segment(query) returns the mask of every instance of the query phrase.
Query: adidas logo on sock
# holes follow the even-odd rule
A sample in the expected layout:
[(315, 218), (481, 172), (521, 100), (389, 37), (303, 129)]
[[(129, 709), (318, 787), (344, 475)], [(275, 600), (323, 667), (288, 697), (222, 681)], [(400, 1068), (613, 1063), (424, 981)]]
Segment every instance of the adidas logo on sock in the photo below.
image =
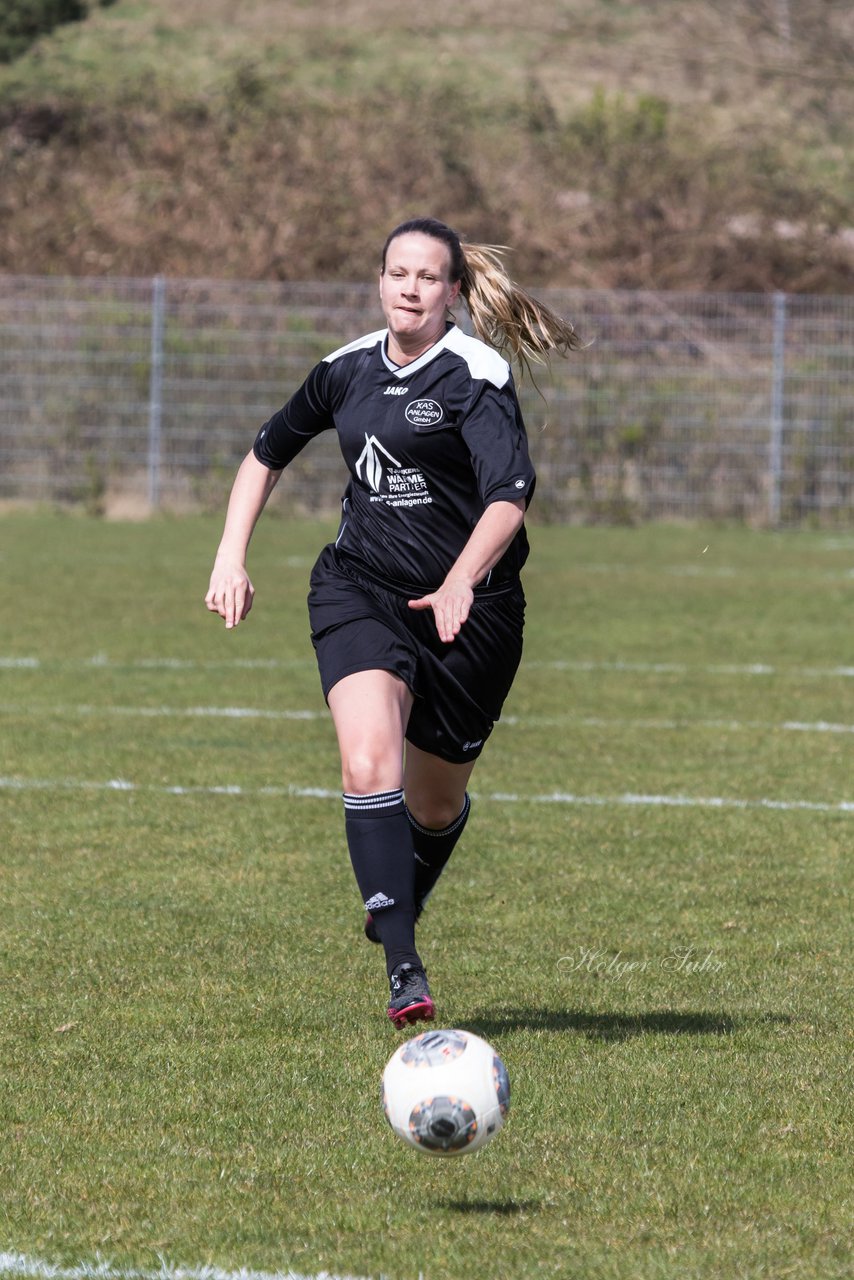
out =
[(395, 900), (385, 895), (384, 893), (378, 892), (365, 902), (364, 906), (366, 911), (371, 912), (375, 912), (395, 905)]

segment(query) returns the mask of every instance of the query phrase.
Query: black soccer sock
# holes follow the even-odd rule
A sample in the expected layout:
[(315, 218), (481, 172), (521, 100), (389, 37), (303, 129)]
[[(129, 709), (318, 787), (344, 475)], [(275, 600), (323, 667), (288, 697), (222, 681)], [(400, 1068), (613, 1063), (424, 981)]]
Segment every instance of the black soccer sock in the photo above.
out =
[(446, 828), (438, 830), (425, 827), (419, 824), (407, 808), (406, 813), (410, 824), (415, 855), (415, 872), (414, 895), (416, 915), (419, 915), (444, 869), (465, 827), (471, 807), (470, 797), (466, 792), (462, 810), (456, 819)]
[(414, 941), (415, 908), (414, 903), (415, 865), (412, 835), (403, 800), (402, 789), (365, 795), (344, 794), (345, 827), (352, 866), (368, 912), (372, 915), (376, 932), (384, 947), (388, 975), (403, 961), (421, 965)]

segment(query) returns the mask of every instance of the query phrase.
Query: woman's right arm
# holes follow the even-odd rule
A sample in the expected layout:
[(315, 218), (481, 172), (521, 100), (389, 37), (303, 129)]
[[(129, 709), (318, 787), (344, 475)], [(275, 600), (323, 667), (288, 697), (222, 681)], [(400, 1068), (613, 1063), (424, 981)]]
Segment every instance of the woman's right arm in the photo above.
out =
[(230, 496), (223, 535), (217, 553), (205, 602), (207, 608), (224, 619), (227, 630), (235, 627), (246, 617), (252, 606), (254, 589), (245, 568), (246, 554), (255, 525), (282, 472), (271, 470), (258, 461), (251, 450), (244, 459), (237, 473)]

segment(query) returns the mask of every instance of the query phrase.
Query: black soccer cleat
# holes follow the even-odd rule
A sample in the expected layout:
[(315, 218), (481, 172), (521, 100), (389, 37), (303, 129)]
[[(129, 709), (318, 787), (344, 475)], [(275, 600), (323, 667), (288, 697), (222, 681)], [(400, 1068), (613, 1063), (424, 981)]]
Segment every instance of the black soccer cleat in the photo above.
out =
[(435, 1015), (435, 1007), (431, 997), (426, 974), (422, 967), (404, 961), (393, 971), (390, 981), (390, 995), (388, 1015), (395, 1027), (399, 1029), (419, 1021), (432, 1021)]

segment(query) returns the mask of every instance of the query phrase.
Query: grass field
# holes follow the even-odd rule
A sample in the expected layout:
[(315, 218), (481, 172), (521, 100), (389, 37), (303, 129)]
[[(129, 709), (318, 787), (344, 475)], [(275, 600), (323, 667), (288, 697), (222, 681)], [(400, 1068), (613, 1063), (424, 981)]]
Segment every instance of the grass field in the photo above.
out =
[(386, 1022), (379, 956), (361, 939), (359, 902), (344, 851), (336, 753), (313, 665), (304, 608), (309, 567), (330, 526), (268, 518), (257, 531), (250, 567), (259, 594), (248, 624), (229, 634), (201, 606), (220, 520), (109, 524), (47, 513), (0, 520), (3, 864), (0, 939), (0, 1274), (78, 1276), (100, 1263), (106, 1280), (132, 1269), (169, 1278), (245, 1270), (433, 1280), (576, 1276), (591, 1280), (851, 1276), (851, 857), (854, 834), (854, 536), (696, 528), (532, 529), (527, 656), (501, 723), (474, 777), (474, 820), (419, 930), (442, 1025), (467, 1027), (489, 1038), (507, 1062), (514, 1094), (508, 1126), (482, 1154), (433, 1162), (399, 1144), (381, 1116), (378, 1079), (399, 1038)]

